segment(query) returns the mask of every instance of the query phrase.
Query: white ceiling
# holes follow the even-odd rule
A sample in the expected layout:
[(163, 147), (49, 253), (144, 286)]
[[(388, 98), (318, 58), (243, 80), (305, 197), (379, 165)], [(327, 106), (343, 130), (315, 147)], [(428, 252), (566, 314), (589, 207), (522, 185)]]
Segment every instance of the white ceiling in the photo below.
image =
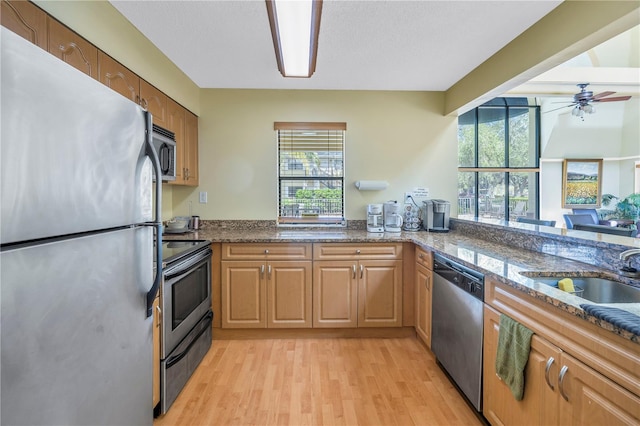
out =
[(510, 0), (506, 1), (472, 1), (324, 0), (321, 22), (316, 73), (309, 79), (282, 78), (277, 68), (264, 0), (163, 1), (151, 0), (123, 1), (110, 0), (112, 4), (190, 78), (201, 88), (304, 89), (367, 90), (402, 90), (445, 91), (562, 2), (553, 0), (537, 1)]

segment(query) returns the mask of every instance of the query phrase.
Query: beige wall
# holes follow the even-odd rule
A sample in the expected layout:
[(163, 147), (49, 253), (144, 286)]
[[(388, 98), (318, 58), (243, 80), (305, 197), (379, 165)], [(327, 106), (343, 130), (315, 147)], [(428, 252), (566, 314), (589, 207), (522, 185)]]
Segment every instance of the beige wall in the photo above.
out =
[[(197, 189), (173, 187), (173, 215), (188, 214), (190, 201), (193, 213), (205, 219), (246, 219), (275, 220), (277, 211), (276, 145), (273, 121), (334, 121), (347, 123), (345, 177), (346, 219), (365, 219), (366, 204), (394, 199), (402, 200), (403, 192), (418, 186), (428, 186), (433, 197), (455, 200), (457, 189), (457, 117), (442, 117), (443, 93), (406, 92), (267, 90), (203, 90), (201, 96), (200, 135), (200, 185)], [(387, 180), (390, 186), (384, 191), (358, 191), (354, 185), (355, 180)], [(199, 204), (198, 198), (200, 190), (208, 193), (208, 204)]]

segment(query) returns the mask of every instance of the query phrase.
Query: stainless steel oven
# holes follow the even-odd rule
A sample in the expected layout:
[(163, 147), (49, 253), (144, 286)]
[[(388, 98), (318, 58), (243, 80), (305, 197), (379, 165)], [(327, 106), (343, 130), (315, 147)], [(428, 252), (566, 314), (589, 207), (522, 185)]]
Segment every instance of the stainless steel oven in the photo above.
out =
[(210, 242), (201, 240), (194, 241), (164, 241), (163, 246), (163, 282), (161, 292), (162, 320), (161, 357), (161, 397), (160, 410), (164, 415), (195, 369), (211, 346), (212, 332), (211, 328), (213, 316), (211, 309), (211, 259), (212, 253)]

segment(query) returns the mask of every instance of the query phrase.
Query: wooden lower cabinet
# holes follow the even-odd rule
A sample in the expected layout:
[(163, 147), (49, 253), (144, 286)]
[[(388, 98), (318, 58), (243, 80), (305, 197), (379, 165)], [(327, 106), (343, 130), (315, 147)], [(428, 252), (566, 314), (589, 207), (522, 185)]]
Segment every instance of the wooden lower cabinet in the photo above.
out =
[(567, 368), (563, 381), (558, 385), (560, 396), (559, 424), (564, 425), (586, 426), (617, 425), (640, 425), (640, 397), (630, 393), (601, 374), (564, 352), (561, 359), (562, 368)]
[[(494, 426), (503, 425), (553, 425), (558, 424), (558, 396), (555, 391), (557, 387), (558, 368), (561, 350), (535, 334), (532, 339), (530, 356), (525, 371), (525, 381), (526, 385), (523, 400), (518, 402), (514, 398), (508, 387), (496, 374), (495, 363), (498, 344), (500, 313), (485, 305), (484, 310), (483, 397), (483, 413), (486, 419)], [(549, 380), (554, 389), (547, 385), (545, 377), (546, 365), (549, 359), (555, 360), (549, 367)]]
[(152, 400), (154, 409), (159, 404), (160, 400), (160, 360), (161, 332), (160, 334), (162, 320), (159, 306), (160, 298), (158, 294), (153, 303), (153, 330), (152, 334), (153, 348), (153, 362), (152, 385), (153, 389), (152, 394)]
[(312, 276), (311, 261), (221, 261), (222, 316), (221, 321), (222, 328), (300, 328), (311, 327), (312, 294), (311, 289)]
[(337, 260), (335, 261), (314, 261), (314, 268), (313, 306), (314, 314), (313, 326), (332, 328), (359, 327), (402, 327), (402, 260)]
[(312, 324), (312, 270), (311, 261), (272, 261), (267, 264), (267, 328), (310, 328)]
[(532, 339), (530, 356), (525, 371), (525, 388), (523, 401), (516, 401), (507, 387), (495, 374), (495, 360), (498, 338), (500, 313), (485, 305), (484, 316), (484, 387), (483, 414), (492, 425), (590, 425), (596, 426), (607, 425), (631, 425), (640, 423), (640, 398), (536, 334)]
[(357, 328), (358, 320), (357, 311), (358, 307), (357, 302), (358, 287), (356, 262), (351, 261), (315, 261), (313, 268), (313, 328)]
[(415, 328), (418, 336), (429, 349), (431, 345), (431, 329), (432, 283), (432, 271), (416, 262), (415, 277)]
[(231, 261), (221, 261), (222, 319), (222, 328), (266, 328), (266, 283), (264, 279), (265, 265), (263, 261), (243, 261), (239, 262)]

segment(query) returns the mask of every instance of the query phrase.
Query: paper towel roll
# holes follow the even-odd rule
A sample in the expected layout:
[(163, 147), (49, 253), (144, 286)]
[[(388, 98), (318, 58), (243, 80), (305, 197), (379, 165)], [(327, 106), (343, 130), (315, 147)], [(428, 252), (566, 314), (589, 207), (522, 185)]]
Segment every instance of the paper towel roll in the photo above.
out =
[(363, 180), (355, 182), (355, 186), (361, 191), (366, 190), (382, 190), (388, 188), (388, 182), (384, 181)]

